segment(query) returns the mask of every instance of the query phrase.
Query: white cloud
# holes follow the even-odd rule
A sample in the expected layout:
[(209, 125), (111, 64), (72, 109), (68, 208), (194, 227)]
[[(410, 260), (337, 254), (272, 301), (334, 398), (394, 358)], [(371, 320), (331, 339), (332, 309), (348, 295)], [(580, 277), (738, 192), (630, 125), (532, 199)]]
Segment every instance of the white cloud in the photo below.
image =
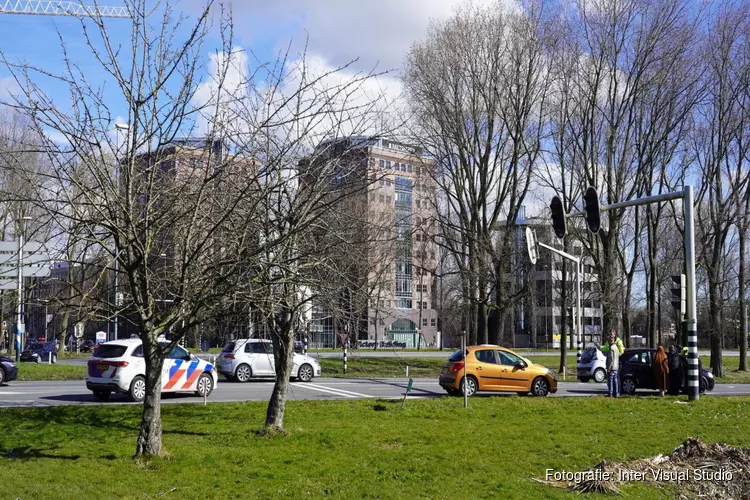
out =
[(20, 88), (14, 78), (10, 76), (5, 77), (0, 77), (0, 100), (4, 101), (9, 99), (18, 94)]

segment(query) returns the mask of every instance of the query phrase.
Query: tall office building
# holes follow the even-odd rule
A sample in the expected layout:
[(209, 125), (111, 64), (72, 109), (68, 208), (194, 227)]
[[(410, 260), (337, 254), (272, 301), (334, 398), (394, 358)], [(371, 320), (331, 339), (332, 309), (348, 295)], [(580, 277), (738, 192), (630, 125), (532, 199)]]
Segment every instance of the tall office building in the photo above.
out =
[[(355, 170), (360, 173), (342, 179), (332, 178), (331, 184), (350, 183), (355, 186), (338, 211), (362, 220), (356, 221), (361, 237), (357, 238), (356, 256), (363, 264), (354, 277), (353, 286), (367, 294), (367, 306), (357, 310), (357, 320), (346, 326), (362, 346), (392, 342), (404, 348), (439, 344), (438, 320), (433, 299), (434, 274), (437, 263), (436, 258), (434, 214), (435, 184), (433, 177), (434, 162), (417, 148), (391, 140), (355, 137), (324, 141), (316, 147), (315, 161), (324, 161), (327, 151), (338, 153), (337, 161), (350, 167), (347, 171)], [(335, 336), (343, 332), (322, 305), (312, 310), (309, 327), (313, 343), (323, 346), (338, 344)], [(300, 167), (308, 170), (301, 175), (315, 175), (316, 169), (308, 169), (304, 161)]]

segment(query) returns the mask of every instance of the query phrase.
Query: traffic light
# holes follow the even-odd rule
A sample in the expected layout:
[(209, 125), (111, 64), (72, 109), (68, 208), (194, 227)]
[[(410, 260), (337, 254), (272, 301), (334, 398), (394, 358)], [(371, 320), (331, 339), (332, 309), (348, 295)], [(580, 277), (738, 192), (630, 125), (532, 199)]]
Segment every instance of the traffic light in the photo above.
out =
[(671, 303), (676, 309), (680, 311), (680, 320), (684, 322), (686, 313), (686, 278), (684, 274), (679, 275), (673, 275), (671, 276), (673, 283), (679, 287), (671, 289), (672, 295), (672, 299)]
[(557, 196), (553, 196), (550, 206), (552, 217), (552, 225), (556, 236), (560, 239), (564, 238), (566, 231), (566, 223), (563, 205), (561, 199)]
[(594, 234), (598, 233), (600, 229), (600, 206), (598, 194), (594, 187), (588, 187), (584, 195), (584, 209), (586, 213), (586, 219), (589, 230)]

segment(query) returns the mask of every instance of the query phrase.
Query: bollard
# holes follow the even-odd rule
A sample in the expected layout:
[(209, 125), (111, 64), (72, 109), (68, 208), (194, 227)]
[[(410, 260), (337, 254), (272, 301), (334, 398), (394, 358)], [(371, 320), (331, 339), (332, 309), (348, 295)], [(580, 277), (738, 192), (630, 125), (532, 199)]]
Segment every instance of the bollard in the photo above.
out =
[(51, 364), (52, 354), (51, 352), (48, 352), (48, 364)]
[(409, 367), (407, 364), (406, 369), (406, 378), (409, 378)]
[(344, 343), (343, 348), (344, 348), (343, 355), (343, 373), (346, 374), (347, 372), (347, 343)]

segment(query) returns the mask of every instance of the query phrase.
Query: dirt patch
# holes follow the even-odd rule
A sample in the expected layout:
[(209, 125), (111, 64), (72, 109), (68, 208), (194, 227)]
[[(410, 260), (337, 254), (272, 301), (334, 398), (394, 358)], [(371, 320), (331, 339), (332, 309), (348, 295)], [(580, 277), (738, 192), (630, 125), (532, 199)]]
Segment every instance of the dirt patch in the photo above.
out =
[(623, 484), (637, 481), (649, 483), (657, 487), (671, 485), (675, 487), (679, 498), (738, 499), (750, 499), (750, 448), (739, 448), (720, 443), (706, 444), (695, 438), (689, 438), (667, 455), (659, 455), (651, 458), (637, 459), (622, 463), (607, 461), (603, 461), (586, 471), (572, 473), (564, 472), (547, 473), (547, 477), (539, 482), (579, 492), (619, 493)]

